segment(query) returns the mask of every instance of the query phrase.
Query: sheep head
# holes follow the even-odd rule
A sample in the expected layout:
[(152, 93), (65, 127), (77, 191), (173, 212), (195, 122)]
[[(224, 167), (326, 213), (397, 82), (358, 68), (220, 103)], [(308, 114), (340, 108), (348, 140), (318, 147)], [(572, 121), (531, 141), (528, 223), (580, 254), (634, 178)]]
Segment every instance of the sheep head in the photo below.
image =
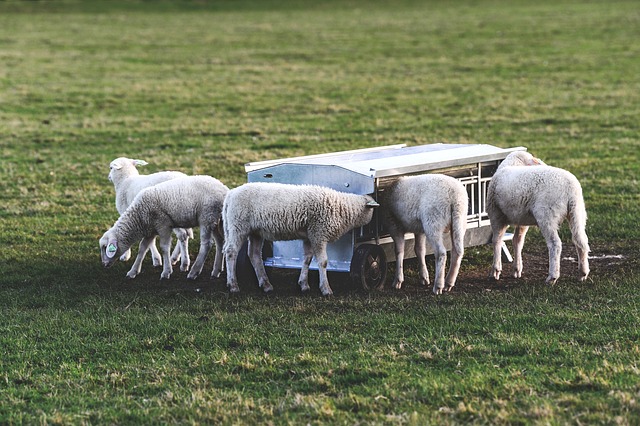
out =
[(119, 245), (117, 240), (113, 234), (109, 230), (101, 237), (100, 241), (101, 259), (104, 267), (111, 267), (113, 264), (125, 250)]
[(531, 154), (525, 151), (514, 151), (507, 156), (502, 162), (499, 167), (516, 166), (527, 166), (546, 165), (543, 161), (535, 157)]
[(110, 171), (108, 177), (111, 182), (121, 176), (139, 175), (136, 168), (138, 166), (143, 166), (148, 164), (146, 161), (137, 159), (132, 159), (124, 157), (121, 157), (114, 160), (110, 163)]

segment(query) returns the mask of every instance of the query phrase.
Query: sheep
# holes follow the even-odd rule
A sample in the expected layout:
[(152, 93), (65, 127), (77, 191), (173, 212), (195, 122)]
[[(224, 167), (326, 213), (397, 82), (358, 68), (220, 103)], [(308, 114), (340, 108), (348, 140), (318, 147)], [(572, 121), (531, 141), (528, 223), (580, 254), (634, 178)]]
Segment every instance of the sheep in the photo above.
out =
[[(168, 180), (188, 176), (183, 173), (175, 171), (166, 171), (145, 175), (140, 175), (136, 167), (147, 165), (147, 161), (120, 157), (111, 162), (108, 178), (114, 185), (116, 193), (116, 210), (122, 215), (126, 209), (140, 191), (148, 187)], [(192, 229), (177, 229), (173, 230), (179, 239), (171, 259), (174, 264), (180, 256), (182, 260), (180, 269), (184, 272), (188, 270), (190, 262), (188, 251), (188, 238), (193, 238)], [(140, 248), (137, 256), (127, 276), (134, 279), (140, 268), (147, 251)], [(161, 258), (154, 241), (149, 245), (152, 255), (153, 266), (161, 266)], [(119, 259), (126, 262), (130, 257), (132, 251), (128, 250)]]
[[(380, 200), (383, 220), (394, 243), (396, 259), (396, 273), (392, 286), (399, 290), (404, 282), (403, 265), (405, 246), (405, 232), (412, 232), (415, 236), (415, 250), (419, 263), (421, 280), (424, 286), (430, 283), (425, 258), (427, 240), (433, 249), (436, 264), (433, 293), (440, 294), (444, 291), (450, 291), (455, 284), (464, 251), (464, 239), (467, 223), (468, 195), (462, 183), (453, 177), (437, 174), (422, 175), (401, 177), (389, 187), (383, 191)], [(452, 244), (450, 267), (445, 279), (446, 251), (443, 239), (445, 232), (450, 232)]]
[(264, 240), (277, 241), (303, 239), (304, 259), (298, 282), (303, 293), (309, 290), (308, 273), (311, 260), (315, 256), (319, 270), (320, 281), (319, 286), (323, 295), (328, 296), (333, 294), (327, 278), (327, 243), (335, 241), (351, 229), (368, 224), (373, 217), (373, 207), (379, 206), (371, 196), (339, 192), (325, 187), (310, 185), (297, 185), (260, 182), (262, 183), (247, 183), (229, 191), (225, 201), (222, 216), (225, 241), (224, 247), (227, 269), (227, 285), (231, 293), (239, 291), (236, 273), (237, 254), (244, 242), (249, 239), (248, 254), (259, 281), (259, 285), (267, 293), (273, 290), (265, 271), (261, 255)]
[(501, 255), (502, 240), (508, 225), (515, 225), (513, 240), (514, 251), (513, 276), (520, 279), (522, 273), (522, 250), (526, 233), (530, 226), (538, 226), (546, 242), (549, 254), (549, 273), (545, 283), (554, 284), (560, 276), (560, 260), (562, 244), (558, 234), (558, 229), (564, 220), (568, 219), (572, 235), (572, 239), (577, 251), (579, 262), (580, 281), (585, 281), (589, 275), (588, 254), (590, 250), (585, 230), (587, 217), (581, 186), (576, 177), (568, 171), (546, 165), (542, 161), (523, 151), (515, 151), (508, 155), (499, 166), (490, 183), (487, 194), (487, 210), (492, 228), (494, 253), (493, 258), (492, 275), (498, 281), (502, 270)]
[(216, 245), (216, 253), (212, 275), (213, 279), (219, 276), (222, 269), (222, 235), (219, 228), (224, 198), (229, 189), (218, 180), (209, 176), (188, 176), (173, 179), (145, 189), (138, 194), (130, 205), (111, 228), (99, 239), (103, 266), (108, 267), (135, 242), (142, 240), (141, 251), (147, 249), (158, 235), (163, 257), (163, 269), (160, 279), (168, 279), (173, 271), (169, 257), (172, 229), (200, 226), (200, 250), (187, 278), (194, 279), (201, 273), (207, 255), (214, 241)]

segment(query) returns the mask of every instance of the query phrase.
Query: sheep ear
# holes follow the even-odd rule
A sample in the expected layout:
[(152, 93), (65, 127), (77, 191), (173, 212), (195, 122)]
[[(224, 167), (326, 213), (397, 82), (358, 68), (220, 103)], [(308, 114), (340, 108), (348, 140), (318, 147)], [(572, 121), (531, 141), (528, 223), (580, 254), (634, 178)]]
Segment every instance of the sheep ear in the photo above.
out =
[(134, 159), (133, 162), (134, 166), (144, 166), (148, 164), (146, 161), (137, 159)]
[(532, 157), (530, 164), (531, 165), (544, 165), (545, 163), (540, 160), (540, 159), (536, 157)]
[(110, 168), (113, 169), (118, 170), (122, 168), (123, 166), (123, 165), (117, 162), (114, 162), (110, 164)]
[(107, 257), (107, 258), (112, 259), (110, 258), (116, 257), (115, 256), (117, 252), (117, 241), (113, 240), (110, 240), (107, 245), (105, 249), (105, 253)]
[(375, 201), (371, 200), (366, 203), (366, 207), (373, 208), (378, 207), (381, 205)]

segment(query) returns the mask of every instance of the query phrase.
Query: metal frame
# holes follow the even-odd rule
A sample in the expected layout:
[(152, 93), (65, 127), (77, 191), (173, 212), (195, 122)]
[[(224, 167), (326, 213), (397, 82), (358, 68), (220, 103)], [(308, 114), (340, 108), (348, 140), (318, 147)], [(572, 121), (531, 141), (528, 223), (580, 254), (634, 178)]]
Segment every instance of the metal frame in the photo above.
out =
[[(489, 145), (463, 144), (434, 144), (409, 147), (403, 144), (248, 163), (245, 166), (248, 182), (273, 182), (293, 184), (305, 184), (326, 186), (339, 191), (360, 194), (368, 194), (378, 199), (379, 194), (395, 180), (402, 176), (429, 173), (442, 173), (458, 178), (468, 190), (469, 198), (468, 228), (465, 237), (465, 247), (487, 244), (491, 241), (491, 230), (486, 208), (486, 195), (489, 182), (499, 163), (511, 152), (527, 149), (523, 147), (505, 149)], [(352, 255), (356, 247), (362, 244), (377, 244), (383, 248), (388, 261), (396, 260), (392, 241), (382, 224), (377, 213), (374, 217), (370, 224), (353, 230), (326, 247), (329, 260), (327, 269), (332, 271), (349, 272)], [(300, 269), (302, 262), (302, 240), (290, 241), (278, 241), (273, 243), (273, 256), (265, 259), (265, 266)], [(415, 257), (413, 249), (413, 234), (406, 234), (406, 258)], [(318, 269), (314, 258), (310, 268)]]

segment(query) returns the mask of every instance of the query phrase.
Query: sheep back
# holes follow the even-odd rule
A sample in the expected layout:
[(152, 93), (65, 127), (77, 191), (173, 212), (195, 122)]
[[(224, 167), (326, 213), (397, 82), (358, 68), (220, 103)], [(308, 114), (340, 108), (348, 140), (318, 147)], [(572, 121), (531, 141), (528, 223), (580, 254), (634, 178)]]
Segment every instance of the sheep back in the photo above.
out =
[(526, 226), (532, 226), (537, 225), (535, 217), (551, 218), (559, 225), (569, 213), (573, 210), (586, 221), (586, 213), (582, 196), (582, 188), (576, 177), (566, 170), (546, 165), (524, 167), (520, 166), (512, 166), (500, 167), (494, 175), (489, 186), (487, 198), (487, 209), (490, 215), (501, 214), (507, 218), (508, 223)]
[(450, 225), (453, 211), (466, 213), (468, 208), (468, 197), (464, 186), (455, 178), (439, 174), (425, 174), (425, 175), (401, 177), (385, 190), (381, 204), (383, 208), (385, 219), (393, 225), (399, 226), (402, 230), (414, 233), (422, 233), (425, 226), (439, 229)]
[(145, 175), (138, 175), (130, 177), (124, 180), (116, 191), (116, 207), (120, 215), (131, 204), (138, 193), (147, 188), (170, 180), (187, 176), (186, 174), (176, 171), (166, 171)]
[(374, 200), (369, 196), (339, 192), (325, 187), (310, 185), (297, 185), (274, 183), (248, 183), (229, 191), (225, 203), (223, 217), (225, 228), (242, 235), (254, 233), (269, 241), (302, 239), (307, 238), (319, 241), (335, 241), (351, 229), (370, 223), (374, 210), (366, 204)]
[(172, 228), (189, 228), (199, 226), (201, 222), (214, 223), (220, 219), (222, 210), (222, 203), (229, 188), (213, 177), (201, 175), (203, 176), (187, 176), (175, 178), (144, 189), (136, 196), (129, 209), (139, 210), (142, 216), (146, 216), (158, 220), (162, 219), (171, 223), (161, 224)]

